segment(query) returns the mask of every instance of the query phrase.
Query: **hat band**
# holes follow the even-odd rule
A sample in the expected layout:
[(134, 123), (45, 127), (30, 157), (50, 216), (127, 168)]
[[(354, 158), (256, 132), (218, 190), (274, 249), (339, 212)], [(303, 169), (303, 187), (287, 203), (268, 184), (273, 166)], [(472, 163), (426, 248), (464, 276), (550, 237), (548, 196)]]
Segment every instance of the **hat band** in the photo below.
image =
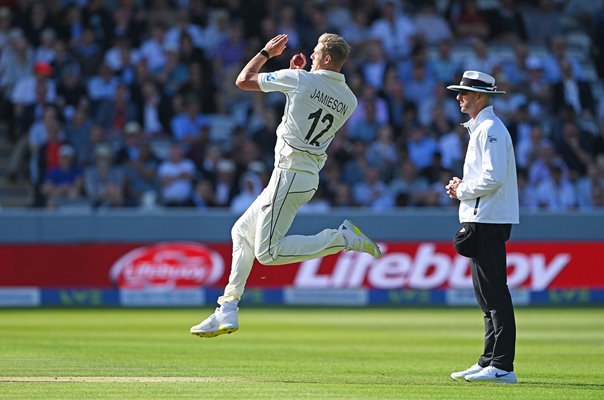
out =
[(460, 85), (488, 91), (495, 91), (497, 90), (497, 86), (490, 85), (487, 83), (483, 81), (479, 80), (466, 78), (462, 78)]

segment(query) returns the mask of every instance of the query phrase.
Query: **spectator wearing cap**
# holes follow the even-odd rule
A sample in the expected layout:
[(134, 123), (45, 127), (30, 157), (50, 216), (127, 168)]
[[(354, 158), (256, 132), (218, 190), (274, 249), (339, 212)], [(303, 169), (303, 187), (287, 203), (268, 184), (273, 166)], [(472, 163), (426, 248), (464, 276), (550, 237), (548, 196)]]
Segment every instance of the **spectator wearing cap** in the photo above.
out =
[(216, 173), (214, 183), (214, 189), (216, 205), (220, 207), (229, 207), (234, 197), (238, 194), (239, 190), (236, 180), (236, 165), (231, 159), (221, 159), (216, 166)]
[(149, 141), (143, 141), (138, 151), (138, 155), (136, 159), (127, 160), (123, 166), (126, 180), (126, 197), (125, 204), (128, 206), (139, 206), (143, 204), (146, 198), (151, 198), (155, 199), (157, 196), (157, 171), (159, 163), (153, 152)]
[(81, 171), (76, 165), (74, 161), (75, 153), (73, 148), (69, 144), (64, 144), (59, 147), (58, 154), (58, 162), (46, 172), (42, 188), (42, 193), (45, 199), (45, 205), (49, 208), (53, 209), (69, 203), (77, 202), (81, 200), (82, 187), (83, 183)]
[(551, 87), (546, 80), (543, 71), (543, 62), (541, 58), (537, 56), (532, 56), (527, 59), (526, 64), (528, 72), (528, 80), (524, 85), (520, 86), (520, 90), (527, 98), (529, 115), (533, 118), (544, 118), (551, 101)]
[(136, 104), (130, 101), (130, 92), (126, 84), (119, 82), (116, 87), (113, 97), (110, 101), (102, 101), (98, 107), (94, 117), (95, 121), (103, 125), (108, 133), (108, 140), (117, 144), (122, 140), (125, 125), (129, 121), (137, 120), (138, 112)]
[(95, 163), (84, 171), (84, 181), (85, 193), (93, 208), (108, 208), (119, 207), (124, 204), (125, 178), (123, 169), (113, 165), (113, 152), (110, 146), (106, 144), (102, 144), (96, 146), (95, 153)]
[(180, 143), (173, 143), (170, 148), (170, 153), (168, 158), (160, 164), (157, 174), (160, 183), (162, 204), (168, 207), (187, 207), (192, 205), (191, 199), (193, 188), (193, 180), (196, 172), (194, 164), (192, 161), (184, 157), (182, 146)]
[(52, 80), (53, 70), (51, 65), (45, 62), (36, 62), (33, 68), (33, 75), (23, 77), (17, 81), (11, 95), (11, 101), (15, 108), (15, 116), (18, 116), (22, 111), (25, 106), (35, 103), (36, 89), (37, 85), (47, 85), (46, 97), (46, 101), (53, 104), (57, 99), (55, 82)]
[(256, 199), (260, 194), (264, 188), (264, 186), (259, 176), (255, 173), (249, 170), (242, 174), (239, 180), (239, 193), (234, 196), (230, 204), (230, 210), (237, 214), (242, 214)]
[(141, 148), (144, 142), (144, 138), (141, 126), (137, 121), (130, 121), (125, 124), (123, 131), (124, 133), (124, 140), (116, 154), (115, 160), (117, 165), (125, 164), (129, 162), (137, 160), (140, 154)]

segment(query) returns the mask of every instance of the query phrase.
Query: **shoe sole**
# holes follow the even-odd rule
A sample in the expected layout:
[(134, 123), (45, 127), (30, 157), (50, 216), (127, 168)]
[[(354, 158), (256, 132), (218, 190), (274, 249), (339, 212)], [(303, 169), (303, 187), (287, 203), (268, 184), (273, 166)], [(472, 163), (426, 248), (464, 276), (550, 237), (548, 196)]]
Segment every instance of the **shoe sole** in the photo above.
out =
[(377, 255), (371, 255), (373, 256), (377, 259), (381, 258), (382, 254), (381, 250), (377, 244), (370, 238), (365, 234), (363, 233), (361, 229), (357, 226), (350, 220), (345, 220), (344, 223), (345, 225), (349, 225), (351, 226), (354, 233), (361, 237), (365, 240), (371, 243), (377, 251)]
[(516, 381), (508, 381), (500, 379), (494, 378), (486, 380), (471, 380), (463, 379), (467, 382), (472, 383), (492, 383), (511, 384), (515, 384), (518, 382)]
[(216, 331), (210, 332), (191, 332), (192, 335), (198, 336), (202, 338), (212, 338), (221, 335), (226, 334), (230, 334), (238, 330), (240, 328), (235, 327), (233, 328), (223, 328)]

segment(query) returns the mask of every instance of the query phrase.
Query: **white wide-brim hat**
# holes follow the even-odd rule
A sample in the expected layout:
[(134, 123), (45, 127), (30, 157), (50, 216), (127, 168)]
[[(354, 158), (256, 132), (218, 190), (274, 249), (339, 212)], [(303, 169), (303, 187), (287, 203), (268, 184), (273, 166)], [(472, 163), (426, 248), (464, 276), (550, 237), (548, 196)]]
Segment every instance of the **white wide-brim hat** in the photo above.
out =
[(463, 90), (476, 92), (490, 94), (505, 94), (505, 91), (498, 91), (495, 82), (495, 78), (485, 73), (477, 71), (465, 71), (462, 77), (462, 79), (459, 85), (451, 85), (447, 86), (447, 89), (455, 91)]

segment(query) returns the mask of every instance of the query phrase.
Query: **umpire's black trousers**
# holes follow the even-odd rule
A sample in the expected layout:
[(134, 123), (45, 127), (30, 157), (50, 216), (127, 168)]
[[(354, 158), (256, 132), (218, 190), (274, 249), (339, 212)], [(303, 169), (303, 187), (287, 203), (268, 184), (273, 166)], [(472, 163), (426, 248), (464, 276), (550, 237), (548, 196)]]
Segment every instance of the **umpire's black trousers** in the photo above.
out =
[(509, 239), (511, 232), (511, 224), (493, 224), (475, 223), (475, 232), (477, 239), (477, 256), (471, 259), (471, 272), (474, 290), (478, 303), (484, 314), (485, 330), (484, 351), (477, 363), (482, 367), (492, 366), (508, 371), (513, 371), (513, 365), (515, 353), (516, 330), (514, 312), (510, 293), (507, 285), (506, 262), (506, 251), (505, 242)]

